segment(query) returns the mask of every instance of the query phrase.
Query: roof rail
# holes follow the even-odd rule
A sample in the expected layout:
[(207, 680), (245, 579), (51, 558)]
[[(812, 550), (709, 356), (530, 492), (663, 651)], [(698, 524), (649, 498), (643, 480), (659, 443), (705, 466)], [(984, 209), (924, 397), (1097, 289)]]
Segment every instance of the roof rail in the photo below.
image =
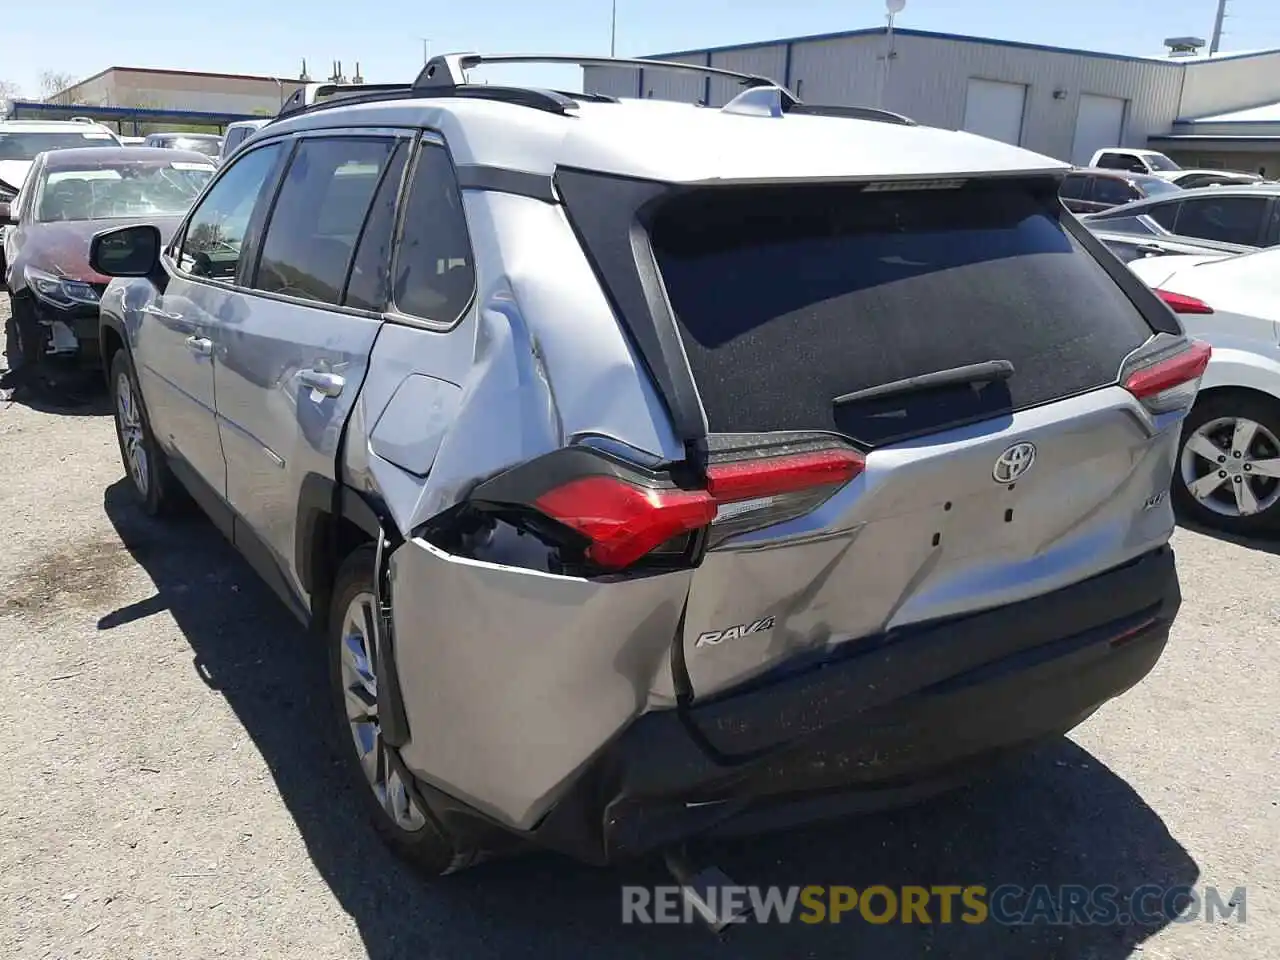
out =
[(414, 90), (424, 95), (438, 95), (468, 85), (466, 71), (485, 64), (559, 64), (579, 66), (628, 67), (696, 73), (703, 76), (730, 78), (745, 88), (778, 86), (774, 81), (766, 77), (702, 65), (670, 61), (592, 56), (512, 54), (486, 55), (475, 53), (453, 53), (434, 57), (424, 67), (413, 84)]
[(293, 114), (321, 103), (336, 99), (348, 100), (353, 97), (364, 99), (384, 99), (397, 93), (406, 94), (411, 90), (410, 85), (400, 84), (341, 84), (329, 82), (315, 82), (300, 85), (281, 106), (276, 116), (281, 117)]
[(913, 126), (917, 126), (917, 122), (906, 116), (883, 109), (863, 106), (835, 106), (812, 104), (797, 101), (789, 107), (784, 112), (800, 115), (867, 120)]

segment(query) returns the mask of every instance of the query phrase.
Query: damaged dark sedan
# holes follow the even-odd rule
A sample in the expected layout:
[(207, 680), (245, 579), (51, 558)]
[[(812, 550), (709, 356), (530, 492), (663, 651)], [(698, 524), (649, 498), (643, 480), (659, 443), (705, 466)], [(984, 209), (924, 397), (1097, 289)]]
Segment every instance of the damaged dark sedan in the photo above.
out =
[(13, 317), (22, 340), (24, 361), (51, 371), (98, 364), (98, 343), (98, 302), (110, 279), (91, 270), (88, 258), (91, 239), (98, 231), (133, 223), (155, 224), (166, 240), (215, 171), (210, 158), (194, 151), (114, 147), (55, 150), (38, 155), (20, 193), (9, 202), (0, 201), (0, 224), (10, 225), (4, 240), (5, 282)]

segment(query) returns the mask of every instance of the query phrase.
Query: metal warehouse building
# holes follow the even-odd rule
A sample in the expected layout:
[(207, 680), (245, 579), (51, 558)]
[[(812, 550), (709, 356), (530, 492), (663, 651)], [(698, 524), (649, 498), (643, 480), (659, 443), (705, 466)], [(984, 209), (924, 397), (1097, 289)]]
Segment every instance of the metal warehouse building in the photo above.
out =
[[(924, 124), (971, 131), (1078, 164), (1087, 163), (1096, 149), (1108, 146), (1150, 147), (1167, 153), (1184, 166), (1242, 169), (1280, 178), (1280, 50), (1206, 56), (1184, 47), (1165, 56), (1128, 56), (905, 29), (876, 28), (653, 56), (649, 59), (674, 60), (769, 76), (811, 104), (875, 106), (904, 114)], [(618, 96), (678, 99), (721, 105), (737, 91), (730, 81), (687, 74), (620, 67), (588, 67), (584, 78), (586, 91)]]

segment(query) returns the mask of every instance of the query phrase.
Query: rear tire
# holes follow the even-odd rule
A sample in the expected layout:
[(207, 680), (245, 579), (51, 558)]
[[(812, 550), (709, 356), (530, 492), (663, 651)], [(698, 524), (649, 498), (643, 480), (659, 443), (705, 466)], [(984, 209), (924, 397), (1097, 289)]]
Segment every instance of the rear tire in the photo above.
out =
[(118, 444), (125, 473), (144, 512), (153, 517), (175, 512), (186, 501), (185, 494), (170, 469), (165, 455), (156, 442), (139, 388), (135, 370), (127, 350), (119, 348), (112, 357), (109, 379)]
[(1172, 497), (1176, 511), (1186, 520), (1233, 535), (1250, 537), (1273, 533), (1280, 528), (1280, 401), (1258, 393), (1234, 391), (1211, 394), (1197, 402), (1184, 423), (1172, 483)]
[(358, 548), (344, 561), (335, 580), (327, 626), (327, 641), (333, 702), (335, 745), (353, 781), (375, 830), (392, 851), (429, 877), (448, 873), (456, 860), (453, 842), (417, 790), (415, 781), (404, 767), (396, 750), (382, 743), (377, 719), (378, 697), (376, 673), (376, 652), (372, 630), (375, 554), (371, 545)]

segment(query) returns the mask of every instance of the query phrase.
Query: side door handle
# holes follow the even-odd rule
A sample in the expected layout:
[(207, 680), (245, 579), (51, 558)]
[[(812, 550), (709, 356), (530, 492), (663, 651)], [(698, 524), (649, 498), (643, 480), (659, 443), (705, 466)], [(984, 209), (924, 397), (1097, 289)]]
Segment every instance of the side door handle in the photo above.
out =
[(1138, 244), (1135, 249), (1143, 256), (1161, 256), (1166, 255), (1168, 251), (1159, 246), (1148, 244)]
[(188, 336), (185, 341), (188, 348), (198, 356), (207, 357), (212, 355), (212, 341), (208, 338), (196, 336)]
[(298, 378), (302, 384), (328, 397), (336, 397), (341, 394), (345, 386), (345, 378), (340, 375), (326, 371), (314, 369), (305, 369), (298, 372)]

